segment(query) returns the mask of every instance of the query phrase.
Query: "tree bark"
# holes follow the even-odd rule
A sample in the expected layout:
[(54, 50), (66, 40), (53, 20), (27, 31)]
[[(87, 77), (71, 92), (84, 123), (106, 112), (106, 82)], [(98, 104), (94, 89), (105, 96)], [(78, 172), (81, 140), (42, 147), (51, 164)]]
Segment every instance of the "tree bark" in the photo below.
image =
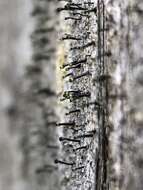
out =
[(143, 9), (143, 4), (141, 0), (134, 1), (130, 0), (77, 0), (72, 1), (40, 0), (28, 0), (24, 1), (16, 0), (11, 1), (5, 0), (0, 0), (0, 96), (0, 120), (1, 126), (0, 149), (0, 190), (84, 190), (142, 190), (143, 158), (142, 150), (143, 144), (142, 136), (143, 114), (142, 102), (143, 88), (142, 44), (143, 36), (143, 23), (142, 19)]
[(45, 189), (53, 190), (60, 189), (58, 169), (54, 164), (54, 159), (58, 158), (59, 146), (57, 142), (57, 134), (58, 134), (56, 126), (57, 119), (56, 106), (56, 78), (55, 74), (56, 60), (56, 41), (57, 37), (56, 26), (57, 18), (56, 11), (57, 1), (22, 1), (16, 0), (12, 1), (4, 0), (0, 0), (0, 22), (1, 34), (0, 38), (1, 50), (1, 62), (0, 69), (1, 73), (0, 80), (0, 87), (1, 91), (0, 96), (0, 119), (1, 127), (0, 150), (0, 189), (7, 190), (11, 190), (22, 189), (20, 190)]

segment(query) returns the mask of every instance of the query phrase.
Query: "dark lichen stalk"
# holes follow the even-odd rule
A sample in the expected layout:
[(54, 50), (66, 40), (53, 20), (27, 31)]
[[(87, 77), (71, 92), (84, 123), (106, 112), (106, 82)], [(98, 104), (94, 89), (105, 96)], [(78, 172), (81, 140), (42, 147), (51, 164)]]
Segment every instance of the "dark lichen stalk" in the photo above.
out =
[(56, 163), (54, 164), (60, 164), (67, 165), (71, 165), (71, 166), (75, 165), (75, 162), (67, 162), (56, 159), (54, 162)]
[(90, 92), (84, 92), (86, 93), (77, 94), (73, 94), (72, 97), (73, 99), (77, 99), (81, 98), (86, 97), (90, 98), (91, 94)]
[(69, 91), (65, 91), (63, 95), (66, 95), (72, 93), (77, 93), (75, 94), (80, 93), (82, 92), (79, 90), (67, 90)]
[(72, 171), (74, 171), (81, 170), (85, 168), (85, 166), (81, 166), (79, 167), (73, 168)]
[(74, 76), (72, 79), (73, 81), (77, 79), (79, 79), (86, 76), (91, 76), (92, 74), (88, 71), (85, 72), (77, 76)]
[(88, 10), (86, 8), (73, 6), (67, 5), (65, 5), (65, 7), (58, 8), (57, 11), (57, 12), (68, 11), (82, 10), (83, 11)]
[(77, 40), (82, 40), (82, 38), (76, 37), (69, 35), (65, 35), (65, 37), (62, 37), (61, 40), (74, 40), (79, 41)]
[(65, 114), (65, 115), (69, 115), (73, 113), (80, 113), (82, 111), (79, 109), (74, 109), (76, 110), (72, 110)]
[(65, 20), (71, 20), (80, 21), (81, 19), (81, 17), (65, 17)]
[(91, 138), (95, 135), (93, 134), (86, 134), (82, 135), (79, 135), (73, 138), (76, 139), (78, 139), (81, 138), (79, 139), (84, 138)]
[(92, 12), (96, 14), (97, 12), (97, 8), (96, 7), (85, 11), (85, 13), (91, 13)]
[(77, 60), (73, 61), (68, 64), (72, 65), (76, 65), (80, 63), (84, 63), (87, 62), (87, 58), (83, 58), (85, 59)]
[(85, 5), (94, 5), (94, 2), (84, 2)]
[(78, 139), (73, 139), (64, 137), (60, 137), (59, 140), (59, 141), (63, 142), (61, 141), (67, 141), (80, 143), (80, 140)]
[(73, 74), (72, 72), (70, 73), (69, 73), (63, 76), (63, 78), (66, 78), (74, 75)]
[(69, 90), (71, 91), (66, 91), (63, 93), (63, 97), (69, 99), (71, 97), (73, 96), (71, 95), (80, 95), (82, 92), (79, 90)]
[(71, 69), (74, 69), (81, 68), (81, 63), (78, 64), (74, 66), (68, 67), (65, 69), (67, 71)]
[(78, 65), (78, 64), (82, 63), (86, 63), (87, 62), (87, 58), (79, 60), (77, 60), (73, 61), (68, 64), (64, 64), (62, 68), (64, 68), (68, 66)]
[(84, 149), (88, 149), (90, 147), (87, 145), (85, 146), (81, 146), (77, 148), (73, 149), (73, 151), (83, 150)]
[(66, 123), (62, 122), (64, 123), (57, 123), (56, 126), (75, 126), (75, 122), (64, 122)]
[(80, 3), (72, 3), (74, 2), (66, 4), (70, 6), (74, 6), (79, 7), (83, 5)]

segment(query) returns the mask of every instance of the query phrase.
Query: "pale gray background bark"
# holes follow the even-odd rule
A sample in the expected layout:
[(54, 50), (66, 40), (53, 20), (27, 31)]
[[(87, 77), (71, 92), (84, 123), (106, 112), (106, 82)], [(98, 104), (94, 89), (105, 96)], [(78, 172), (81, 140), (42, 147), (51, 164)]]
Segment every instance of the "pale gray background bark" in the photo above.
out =
[(59, 184), (59, 177), (56, 166), (54, 164), (54, 160), (57, 156), (59, 148), (57, 142), (57, 131), (54, 124), (57, 120), (56, 111), (56, 85), (55, 68), (56, 58), (55, 54), (56, 48), (56, 19), (58, 18), (56, 15), (56, 1), (42, 1), (16, 0), (12, 1), (6, 0), (1, 0), (0, 3), (0, 82), (0, 124), (1, 128), (0, 143), (0, 190), (18, 190), (47, 189), (51, 190), (60, 189)]

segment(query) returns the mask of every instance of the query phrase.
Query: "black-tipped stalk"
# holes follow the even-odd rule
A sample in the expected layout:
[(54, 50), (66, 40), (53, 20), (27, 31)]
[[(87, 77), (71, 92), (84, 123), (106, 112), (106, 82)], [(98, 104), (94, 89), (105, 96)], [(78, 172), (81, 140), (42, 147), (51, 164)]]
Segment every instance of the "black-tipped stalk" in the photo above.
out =
[(73, 61), (68, 64), (70, 65), (76, 65), (80, 63), (86, 63), (87, 62), (87, 58), (83, 58), (85, 59), (77, 60)]
[(85, 72), (77, 76), (75, 76), (74, 75), (73, 80), (79, 79), (86, 76), (91, 76), (92, 74), (88, 71)]
[(71, 69), (74, 69), (79, 68), (77, 69), (81, 68), (81, 63), (78, 64), (74, 66), (68, 67), (67, 66), (66, 71), (67, 71)]
[(77, 99), (85, 97), (89, 97), (88, 98), (92, 95), (90, 94), (92, 93), (88, 92), (74, 91), (69, 92), (71, 91), (66, 91), (68, 92), (64, 92), (63, 97), (71, 100), (73, 99)]
[(73, 149), (73, 151), (84, 150), (84, 149), (88, 149), (90, 147), (87, 145), (85, 146), (81, 146), (77, 148)]
[(63, 78), (67, 78), (68, 77), (73, 76), (73, 73), (69, 73), (64, 76), (63, 77)]
[(85, 5), (94, 5), (94, 2), (84, 2)]
[(91, 13), (92, 12), (96, 14), (97, 12), (97, 8), (95, 7), (91, 9), (85, 11), (85, 13)]
[(72, 96), (73, 99), (77, 99), (85, 97), (89, 97), (88, 98), (92, 95), (91, 94), (90, 92), (84, 92), (86, 93), (74, 94)]
[(65, 93), (77, 93), (81, 91), (78, 90), (67, 90), (69, 91), (65, 91)]
[(72, 95), (77, 95), (77, 96), (81, 94), (81, 91), (79, 90), (69, 90), (71, 91), (66, 91), (63, 93), (63, 97), (69, 99), (70, 99), (70, 97), (74, 96)]
[(80, 3), (73, 3), (71, 2), (67, 5), (73, 6), (77, 6), (78, 7), (83, 5)]
[(79, 109), (74, 109), (76, 110), (72, 110), (65, 114), (68, 115), (69, 115), (73, 113), (80, 113), (82, 111)]
[(75, 162), (67, 162), (56, 159), (54, 162), (56, 163), (54, 164), (60, 164), (67, 165), (71, 165), (71, 166), (75, 165)]
[(85, 168), (85, 166), (81, 166), (79, 167), (73, 168), (72, 171), (75, 171), (80, 170)]
[(72, 36), (70, 35), (66, 35), (66, 36), (61, 38), (61, 40), (74, 40), (78, 41), (79, 40), (83, 40), (81, 38)]
[(77, 6), (79, 7), (75, 6), (71, 6), (67, 4), (67, 5), (64, 6), (66, 7), (57, 8), (57, 12), (67, 11), (71, 11), (80, 10), (87, 11), (87, 9), (82, 7)]
[(75, 126), (75, 122), (66, 122), (64, 123), (57, 123), (56, 126)]
[(73, 61), (68, 64), (64, 64), (62, 68), (64, 68), (68, 66), (78, 65), (78, 64), (82, 63), (86, 63), (87, 62), (87, 58), (79, 60), (77, 60)]
[(93, 134), (85, 134), (83, 135), (79, 135), (73, 138), (76, 138), (74, 139), (85, 138), (91, 138), (95, 135)]
[(61, 66), (60, 69), (64, 69), (65, 67), (69, 66), (69, 64), (65, 64)]
[(65, 20), (71, 20), (80, 21), (81, 19), (81, 17), (65, 17)]
[(78, 139), (73, 139), (64, 137), (60, 137), (59, 140), (60, 142), (65, 141), (75, 142), (80, 143), (80, 140)]
[(90, 9), (83, 7), (81, 7), (81, 5), (73, 3), (68, 3), (70, 4), (66, 4), (64, 8), (61, 8), (63, 9), (59, 11), (66, 10), (71, 10), (72, 11), (76, 10), (80, 10), (84, 11), (88, 13), (92, 12), (96, 13), (97, 12), (97, 8), (95, 7)]
[(61, 98), (60, 101), (62, 102), (69, 99), (69, 97), (64, 97), (66, 98)]

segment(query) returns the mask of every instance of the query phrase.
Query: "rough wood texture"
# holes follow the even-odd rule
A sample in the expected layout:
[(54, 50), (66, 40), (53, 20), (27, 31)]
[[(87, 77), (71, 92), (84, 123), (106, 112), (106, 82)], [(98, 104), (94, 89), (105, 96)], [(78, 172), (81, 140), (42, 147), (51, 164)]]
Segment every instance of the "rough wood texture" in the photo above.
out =
[(65, 86), (63, 94), (67, 107), (65, 117), (65, 122), (74, 122), (73, 126), (70, 127), (66, 126), (63, 130), (63, 134), (65, 137), (76, 138), (80, 141), (79, 143), (71, 141), (63, 142), (63, 159), (65, 158), (75, 163), (71, 166), (64, 167), (62, 184), (64, 189), (74, 190), (75, 189), (95, 189), (108, 188), (108, 174), (107, 162), (108, 156), (107, 149), (108, 145), (106, 136), (107, 136), (106, 128), (108, 128), (108, 110), (107, 105), (108, 97), (107, 85), (109, 77), (107, 71), (106, 56), (103, 54), (109, 54), (106, 45), (106, 35), (105, 33), (106, 27), (104, 2), (100, 1), (91, 1), (84, 0), (80, 1), (73, 1), (68, 4), (69, 8), (68, 12), (69, 14), (68, 18), (73, 18), (70, 20), (65, 19), (66, 25), (70, 25), (70, 34), (78, 40), (68, 40), (70, 45), (69, 51), (67, 53), (66, 64), (63, 69), (68, 72), (65, 74), (72, 73), (64, 79)]

